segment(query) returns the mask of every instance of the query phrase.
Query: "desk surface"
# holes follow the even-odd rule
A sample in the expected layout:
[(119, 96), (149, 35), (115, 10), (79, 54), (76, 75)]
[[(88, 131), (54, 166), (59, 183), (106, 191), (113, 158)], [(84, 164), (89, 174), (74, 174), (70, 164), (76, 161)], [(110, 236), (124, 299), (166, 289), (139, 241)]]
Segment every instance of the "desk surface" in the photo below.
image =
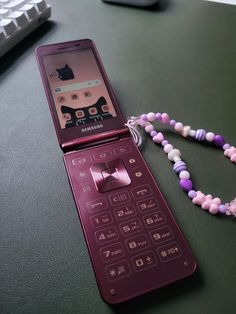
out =
[[(172, 117), (195, 128), (203, 128), (222, 133), (230, 143), (236, 144), (235, 128), (236, 112), (235, 102), (236, 46), (235, 36), (236, 20), (236, 7), (208, 2), (183, 0), (170, 0), (165, 9), (152, 11), (105, 4), (97, 0), (79, 0), (64, 1), (48, 0), (52, 5), (52, 19), (1, 59), (0, 68), (1, 94), (0, 157), (1, 173), (0, 188), (1, 210), (0, 217), (0, 310), (0, 314), (46, 313), (66, 314), (77, 313), (176, 313), (210, 313), (219, 314), (233, 312), (236, 306), (235, 291), (236, 273), (235, 264), (236, 258), (235, 241), (236, 237), (235, 220), (228, 218), (213, 217), (194, 206), (180, 189), (171, 165), (162, 150), (154, 146), (149, 140), (145, 141), (143, 154), (168, 202), (198, 261), (198, 271), (190, 278), (120, 306), (112, 307), (104, 303), (100, 297), (63, 163), (34, 56), (34, 50), (37, 45), (83, 38), (91, 38), (95, 40), (118, 99), (125, 116), (151, 111), (169, 112)], [(218, 196), (227, 201), (235, 197), (236, 167), (228, 161), (220, 151), (191, 141), (184, 141), (172, 132), (166, 132), (167, 138), (180, 148), (192, 174), (193, 180), (198, 188)]]

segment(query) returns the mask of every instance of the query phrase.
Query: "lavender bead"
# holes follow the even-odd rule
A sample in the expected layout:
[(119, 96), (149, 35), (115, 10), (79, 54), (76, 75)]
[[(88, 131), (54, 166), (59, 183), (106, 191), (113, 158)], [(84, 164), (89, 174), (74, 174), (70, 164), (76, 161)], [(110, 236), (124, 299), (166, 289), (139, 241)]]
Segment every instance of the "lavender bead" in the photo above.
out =
[(169, 143), (167, 140), (163, 140), (162, 143), (161, 143), (163, 147)]
[(146, 114), (142, 114), (140, 118), (144, 121), (148, 121), (147, 115)]
[(206, 131), (203, 129), (199, 129), (196, 131), (195, 138), (199, 141), (203, 141), (205, 139)]
[(162, 117), (162, 114), (158, 112), (158, 113), (155, 114), (156, 119), (160, 121), (161, 121)]
[(229, 149), (231, 147), (230, 144), (227, 143), (223, 145), (223, 150)]
[(175, 163), (173, 167), (173, 170), (177, 173), (181, 173), (179, 172), (183, 171), (187, 169), (186, 163), (181, 160), (176, 162)]
[(227, 209), (227, 207), (226, 206), (222, 204), (223, 205), (220, 205), (218, 209), (220, 213), (225, 214)]
[(190, 190), (188, 193), (189, 198), (193, 199), (194, 198), (197, 196), (197, 192), (194, 190)]
[(191, 180), (187, 179), (181, 179), (179, 182), (179, 183), (181, 187), (184, 191), (189, 192), (191, 190), (192, 190), (193, 185)]
[(169, 122), (170, 126), (175, 126), (176, 122), (175, 120), (170, 120), (170, 124)]
[(153, 131), (151, 131), (150, 135), (153, 137), (158, 134), (157, 133), (154, 129)]
[(216, 146), (222, 148), (224, 146), (225, 142), (224, 138), (222, 137), (224, 136), (219, 135), (215, 135), (214, 141), (213, 141)]

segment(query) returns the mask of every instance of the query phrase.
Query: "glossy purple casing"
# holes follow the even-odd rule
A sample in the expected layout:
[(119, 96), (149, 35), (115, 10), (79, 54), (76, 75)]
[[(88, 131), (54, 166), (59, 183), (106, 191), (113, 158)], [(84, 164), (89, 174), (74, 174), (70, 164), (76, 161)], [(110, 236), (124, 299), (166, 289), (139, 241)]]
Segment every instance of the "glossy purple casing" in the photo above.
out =
[[(61, 130), (58, 125), (57, 118), (41, 57), (43, 53), (51, 54), (56, 52), (58, 48), (74, 47), (85, 41), (79, 41), (41, 47), (36, 51), (46, 92), (60, 144), (64, 150), (71, 150), (64, 154), (64, 161), (88, 248), (101, 295), (106, 302), (113, 304), (125, 301), (188, 276), (192, 274), (197, 266), (192, 253), (158, 187), (140, 152), (126, 128), (109, 82), (93, 42), (86, 40), (86, 44), (94, 51), (101, 72), (118, 115), (116, 120), (109, 120), (102, 132), (98, 134), (94, 133), (89, 137), (78, 138), (74, 130)], [(82, 147), (89, 142), (90, 147)]]

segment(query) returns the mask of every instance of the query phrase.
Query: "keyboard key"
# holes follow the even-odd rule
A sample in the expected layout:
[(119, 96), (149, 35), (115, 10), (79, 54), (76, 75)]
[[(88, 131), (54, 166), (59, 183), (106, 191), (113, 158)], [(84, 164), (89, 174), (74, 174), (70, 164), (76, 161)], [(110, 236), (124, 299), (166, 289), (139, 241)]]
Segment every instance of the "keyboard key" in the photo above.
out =
[(7, 4), (9, 3), (9, 0), (0, 0), (0, 9), (2, 6), (2, 8)]
[(10, 10), (4, 9), (0, 9), (0, 17), (3, 18), (7, 18), (10, 12), (8, 11)]
[(13, 20), (14, 20), (15, 24), (19, 27), (20, 27), (24, 26), (27, 22), (27, 19), (24, 13), (24, 12), (17, 11), (9, 15), (9, 18)]
[(47, 7), (47, 5), (45, 1), (43, 0), (32, 0), (30, 3), (30, 4), (35, 5), (35, 6), (39, 12), (43, 12)]
[(29, 19), (33, 19), (37, 14), (36, 8), (34, 6), (30, 4), (27, 4), (25, 5), (18, 10), (24, 12)]
[(10, 2), (4, 6), (4, 8), (10, 10), (15, 11), (22, 7), (25, 3), (25, 0), (16, 0), (11, 2)]
[(47, 4), (45, 0), (0, 0), (0, 57), (22, 40), (28, 35), (45, 22), (51, 15), (51, 6)]
[(6, 36), (8, 36), (13, 33), (16, 29), (16, 26), (12, 20), (8, 19), (4, 19), (0, 20), (0, 31), (3, 31), (4, 32)]
[(5, 36), (3, 32), (0, 32), (0, 43), (5, 40)]

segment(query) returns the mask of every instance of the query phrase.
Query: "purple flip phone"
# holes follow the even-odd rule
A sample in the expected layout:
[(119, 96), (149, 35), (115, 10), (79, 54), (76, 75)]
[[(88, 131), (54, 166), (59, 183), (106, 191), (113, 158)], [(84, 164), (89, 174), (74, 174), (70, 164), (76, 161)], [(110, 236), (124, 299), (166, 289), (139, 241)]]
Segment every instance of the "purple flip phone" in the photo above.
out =
[(105, 301), (111, 304), (119, 303), (179, 280), (192, 274), (196, 267), (196, 262), (176, 222), (140, 152), (129, 133), (94, 43), (89, 39), (37, 47), (36, 54), (43, 82), (59, 143), (64, 153), (63, 158), (94, 270), (101, 295)]

